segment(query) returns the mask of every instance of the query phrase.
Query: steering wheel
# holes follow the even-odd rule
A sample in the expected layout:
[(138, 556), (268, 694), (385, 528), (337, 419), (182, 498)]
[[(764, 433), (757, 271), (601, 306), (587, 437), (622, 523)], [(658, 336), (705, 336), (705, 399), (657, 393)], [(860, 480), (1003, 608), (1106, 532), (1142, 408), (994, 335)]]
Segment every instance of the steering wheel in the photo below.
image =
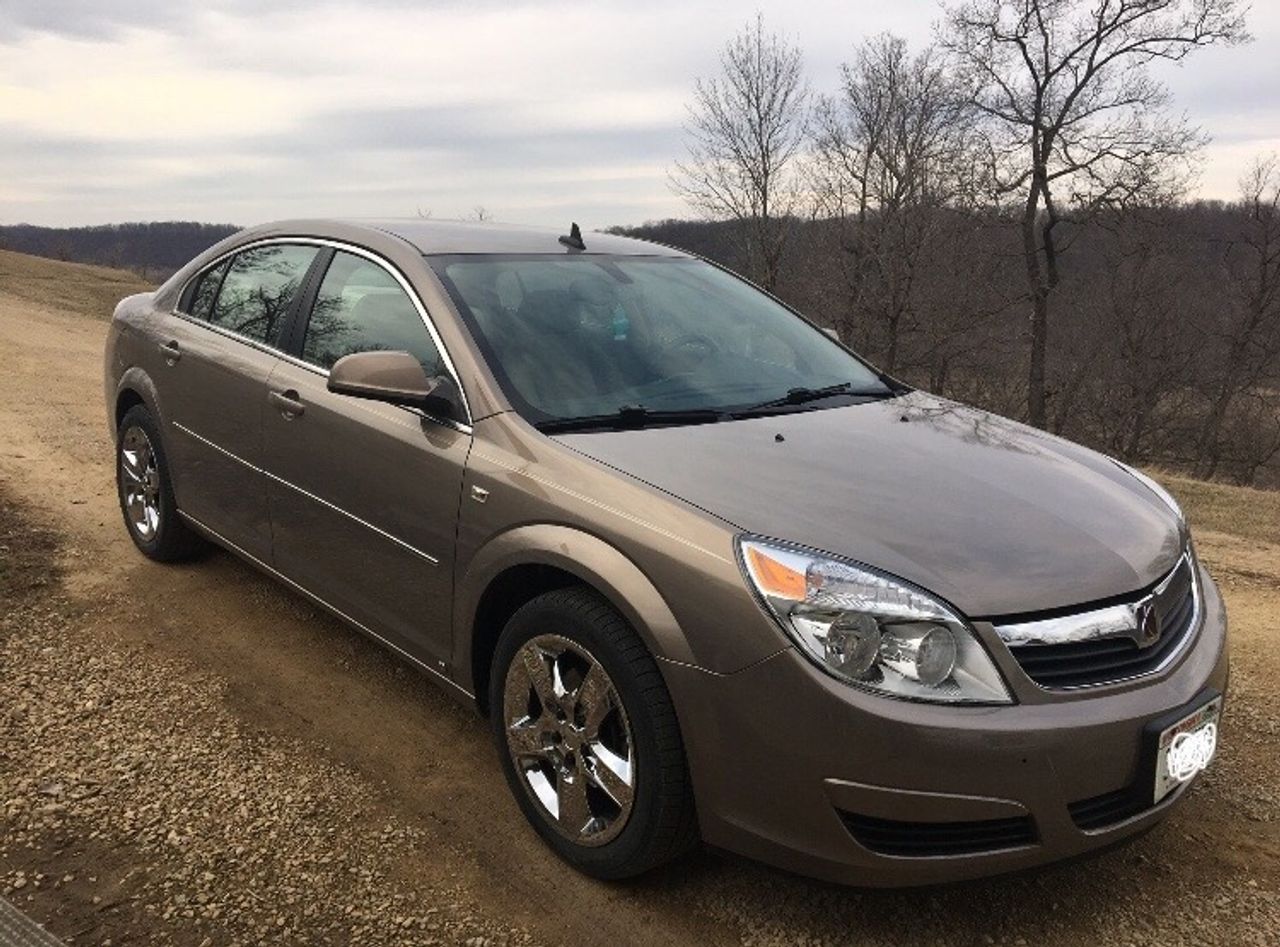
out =
[(706, 336), (698, 333), (686, 333), (669, 343), (668, 349), (677, 352), (684, 353), (691, 366), (696, 366), (718, 351), (718, 347), (715, 342)]

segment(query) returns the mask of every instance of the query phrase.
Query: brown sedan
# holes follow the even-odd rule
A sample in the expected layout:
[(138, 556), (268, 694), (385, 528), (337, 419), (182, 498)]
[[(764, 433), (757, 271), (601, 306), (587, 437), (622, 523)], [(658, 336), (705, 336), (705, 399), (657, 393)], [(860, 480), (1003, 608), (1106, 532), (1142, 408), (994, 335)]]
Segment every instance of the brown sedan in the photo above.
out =
[(1227, 675), (1226, 614), (1173, 498), (1138, 472), (1072, 443), (904, 386), (872, 368), (806, 320), (721, 268), (671, 249), (612, 236), (418, 221), (295, 221), (245, 230), (201, 255), (156, 291), (121, 301), (106, 346), (106, 388), (125, 523), (141, 552), (160, 561), (188, 558), (213, 540), (275, 576), (421, 667), (489, 717), (512, 792), (532, 825), (563, 859), (600, 878), (631, 876), (681, 854), (699, 839), (814, 876), (870, 886), (922, 883), (1014, 870), (1089, 851), (1138, 834), (1166, 815), (1212, 758)]

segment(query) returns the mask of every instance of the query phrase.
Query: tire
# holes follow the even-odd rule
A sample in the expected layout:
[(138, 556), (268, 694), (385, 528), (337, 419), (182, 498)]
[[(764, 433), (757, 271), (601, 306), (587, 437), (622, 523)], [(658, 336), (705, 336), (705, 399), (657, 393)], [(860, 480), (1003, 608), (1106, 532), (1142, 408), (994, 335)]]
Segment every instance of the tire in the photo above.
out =
[[(490, 719), (501, 762), (512, 792), (530, 824), (562, 859), (587, 875), (606, 880), (633, 877), (684, 854), (699, 841), (688, 769), (675, 710), (656, 663), (636, 633), (610, 604), (589, 588), (573, 587), (544, 593), (525, 604), (509, 620), (497, 644), (489, 689)], [(573, 788), (580, 786), (587, 806), (585, 823)], [(538, 666), (548, 673), (539, 686), (534, 680)], [(550, 701), (542, 701), (540, 688), (551, 687)], [(565, 818), (552, 811), (552, 799)]]
[(144, 405), (135, 405), (127, 411), (118, 426), (116, 448), (116, 476), (118, 496), (127, 531), (137, 548), (150, 559), (163, 562), (177, 562), (195, 557), (209, 548), (207, 542), (187, 526), (179, 517), (172, 489), (168, 462), (158, 428), (149, 410)]

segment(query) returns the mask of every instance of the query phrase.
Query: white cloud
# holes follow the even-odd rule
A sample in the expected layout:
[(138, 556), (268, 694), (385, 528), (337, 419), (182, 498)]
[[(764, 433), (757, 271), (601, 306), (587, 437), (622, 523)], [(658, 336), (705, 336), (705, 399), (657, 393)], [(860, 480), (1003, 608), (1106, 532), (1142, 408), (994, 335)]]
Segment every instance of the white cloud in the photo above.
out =
[[(479, 203), (507, 221), (553, 221), (572, 215), (591, 227), (684, 213), (667, 186), (666, 169), (680, 154), (680, 127), (693, 78), (714, 72), (720, 47), (755, 9), (736, 2), (490, 2), (212, 0), (206, 3), (148, 0), (6, 0), (0, 18), (0, 219), (59, 224), (181, 217), (246, 222), (300, 214), (404, 215), (429, 206), (439, 216), (464, 215)], [(1280, 14), (1267, 11), (1252, 18), (1260, 42), (1243, 50), (1207, 51), (1168, 78), (1178, 103), (1217, 140), (1206, 156), (1205, 193), (1228, 197), (1252, 149), (1273, 146), (1280, 124), (1271, 95), (1280, 83)], [(796, 3), (768, 0), (759, 4), (769, 25), (802, 46), (814, 87), (832, 89), (843, 57), (864, 36), (889, 29), (923, 43), (939, 10), (931, 0)]]

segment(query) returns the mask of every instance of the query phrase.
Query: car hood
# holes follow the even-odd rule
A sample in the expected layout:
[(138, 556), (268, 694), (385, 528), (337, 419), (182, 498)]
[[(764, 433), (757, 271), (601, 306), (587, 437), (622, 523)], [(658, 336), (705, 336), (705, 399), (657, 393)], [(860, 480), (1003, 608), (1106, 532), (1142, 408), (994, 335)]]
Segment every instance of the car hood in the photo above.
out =
[(889, 400), (713, 424), (563, 435), (558, 442), (703, 509), (743, 531), (828, 551), (885, 570), (934, 592), (971, 617), (995, 617), (1075, 605), (1128, 593), (1155, 582), (1173, 566), (1184, 544), (1177, 518), (1151, 491), (1104, 456), (1007, 419), (918, 392)]

